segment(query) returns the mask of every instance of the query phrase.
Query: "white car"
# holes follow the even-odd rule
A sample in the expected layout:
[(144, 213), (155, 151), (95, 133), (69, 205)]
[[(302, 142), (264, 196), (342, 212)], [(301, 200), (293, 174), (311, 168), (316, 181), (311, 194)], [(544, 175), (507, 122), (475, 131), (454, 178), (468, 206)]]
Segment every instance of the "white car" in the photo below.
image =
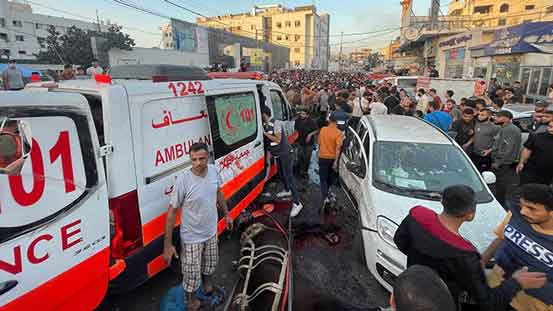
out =
[(465, 238), (469, 240), (482, 252), (494, 239), (493, 230), (506, 214), (494, 197), (487, 185), (495, 182), (495, 175), (487, 171), (481, 176), (466, 154), (449, 136), (427, 122), (413, 117), (391, 115), (363, 117), (357, 129), (349, 128), (346, 133), (343, 150), (339, 166), (339, 173), (342, 186), (360, 214), (360, 230), (366, 263), (370, 271), (383, 286), (390, 291), (394, 280), (406, 267), (406, 258), (396, 247), (393, 240), (395, 232), (401, 222), (408, 214), (411, 208), (420, 205), (430, 208), (439, 213), (443, 210), (440, 201), (442, 190), (448, 186), (458, 184), (468, 185), (475, 191), (477, 199), (477, 214), (473, 222), (464, 225), (461, 232)]

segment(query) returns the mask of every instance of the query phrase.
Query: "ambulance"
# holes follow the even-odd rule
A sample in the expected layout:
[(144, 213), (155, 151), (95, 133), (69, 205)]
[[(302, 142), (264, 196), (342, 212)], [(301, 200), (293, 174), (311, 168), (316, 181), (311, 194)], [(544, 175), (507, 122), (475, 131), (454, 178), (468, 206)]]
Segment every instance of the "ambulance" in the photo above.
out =
[[(264, 148), (261, 105), (270, 107), (276, 120), (291, 121), (291, 110), (279, 85), (263, 80), (235, 79), (210, 79), (204, 71), (195, 67), (163, 65), (127, 65), (113, 67), (109, 75), (97, 75), (94, 79), (35, 83), (18, 92), (1, 92), (0, 97), (0, 149), (19, 148), (24, 150), (0, 150), (0, 178), (0, 310), (92, 310), (101, 302), (108, 289), (121, 292), (136, 287), (166, 268), (162, 255), (163, 238), (166, 214), (176, 175), (190, 166), (189, 150), (192, 143), (203, 142), (209, 146), (211, 159), (223, 180), (222, 190), (229, 206), (231, 218), (236, 218), (259, 195), (268, 179), (276, 173), (276, 167)], [(21, 154), (20, 162), (5, 163), (13, 154)], [(222, 217), (217, 227), (219, 234), (225, 229)], [(8, 133), (6, 124), (12, 124), (13, 131)]]

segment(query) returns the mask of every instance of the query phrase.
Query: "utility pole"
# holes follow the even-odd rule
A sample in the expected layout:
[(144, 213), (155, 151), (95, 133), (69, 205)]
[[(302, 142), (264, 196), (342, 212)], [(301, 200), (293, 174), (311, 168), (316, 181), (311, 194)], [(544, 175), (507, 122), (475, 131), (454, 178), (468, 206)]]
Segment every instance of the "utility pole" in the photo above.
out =
[(339, 58), (339, 68), (338, 68), (340, 73), (342, 70), (342, 50), (343, 36), (343, 32), (341, 32), (340, 41)]
[(96, 10), (97, 24), (98, 28), (98, 32), (101, 32), (101, 29), (99, 15), (97, 8)]

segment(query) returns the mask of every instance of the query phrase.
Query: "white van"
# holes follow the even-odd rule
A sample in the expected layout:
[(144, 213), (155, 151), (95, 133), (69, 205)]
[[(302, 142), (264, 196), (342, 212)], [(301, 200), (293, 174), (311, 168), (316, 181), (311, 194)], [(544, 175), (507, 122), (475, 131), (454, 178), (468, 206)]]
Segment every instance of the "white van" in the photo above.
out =
[(498, 222), (505, 216), (505, 211), (494, 197), (487, 185), (496, 182), (496, 176), (491, 172), (485, 172), (481, 175), (461, 147), (449, 136), (430, 123), (414, 117), (391, 115), (362, 117), (357, 129), (348, 128), (339, 165), (339, 173), (342, 187), (358, 211), (361, 230), (355, 238), (362, 246), (365, 263), (380, 284), (390, 291), (396, 278), (406, 267), (406, 256), (400, 252), (394, 242), (394, 236), (397, 229), (412, 207), (425, 206), (439, 213), (443, 208), (440, 202), (442, 192), (446, 187), (457, 184), (463, 184), (471, 187), (475, 191), (477, 204), (476, 218), (461, 228), (461, 234), (483, 252), (494, 239), (493, 231)]
[[(95, 79), (31, 84), (21, 92), (1, 92), (0, 97), (0, 119), (21, 122), (32, 129), (29, 155), (19, 174), (0, 175), (0, 310), (91, 310), (101, 302), (109, 286), (115, 290), (130, 289), (146, 281), (166, 267), (161, 255), (166, 214), (175, 176), (190, 165), (188, 154), (190, 146), (197, 141), (210, 145), (212, 158), (223, 180), (223, 191), (234, 218), (258, 196), (267, 180), (277, 171), (264, 150), (263, 131), (260, 106), (264, 103), (271, 108), (276, 119), (291, 120), (291, 111), (280, 88), (272, 82), (249, 80), (210, 80), (204, 72), (182, 66), (150, 65), (130, 65), (112, 68), (111, 76), (99, 75)], [(222, 220), (219, 224), (219, 234), (225, 226)]]

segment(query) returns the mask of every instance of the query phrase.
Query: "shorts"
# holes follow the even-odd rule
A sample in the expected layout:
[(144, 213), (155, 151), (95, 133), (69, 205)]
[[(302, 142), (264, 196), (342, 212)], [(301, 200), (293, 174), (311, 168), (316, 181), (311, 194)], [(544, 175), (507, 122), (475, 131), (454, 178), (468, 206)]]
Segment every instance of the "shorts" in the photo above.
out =
[(183, 287), (186, 292), (191, 293), (195, 291), (200, 287), (202, 279), (201, 275), (210, 275), (214, 273), (218, 262), (218, 249), (217, 236), (215, 236), (206, 241), (198, 243), (182, 243), (181, 254), (181, 262), (183, 277)]

